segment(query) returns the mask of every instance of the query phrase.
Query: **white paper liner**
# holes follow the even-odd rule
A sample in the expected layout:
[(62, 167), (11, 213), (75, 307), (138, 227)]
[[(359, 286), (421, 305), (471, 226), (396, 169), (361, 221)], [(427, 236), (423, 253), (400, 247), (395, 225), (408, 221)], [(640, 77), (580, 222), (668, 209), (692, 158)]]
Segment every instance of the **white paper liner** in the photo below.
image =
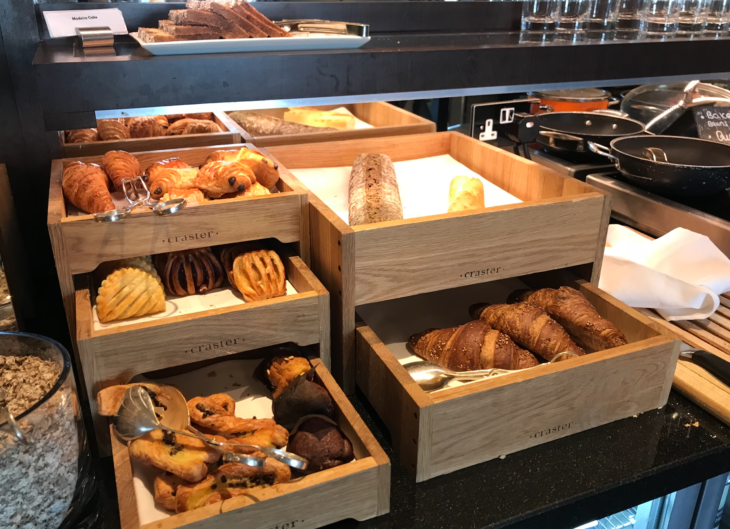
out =
[[(485, 198), (485, 208), (523, 202), (457, 161), (449, 155), (442, 155), (422, 159), (394, 162), (405, 219), (409, 219), (445, 213), (449, 210), (448, 196), (450, 183), (455, 176), (467, 176), (481, 178), (484, 186)], [(349, 224), (349, 184), (351, 165), (346, 167), (290, 169), (293, 174), (345, 222)]]
[[(211, 290), (203, 294), (197, 294), (189, 296), (171, 296), (166, 291), (166, 311), (159, 313), (145, 316), (106, 323), (100, 323), (94, 299), (92, 310), (94, 330), (98, 331), (128, 325), (163, 320), (170, 317), (191, 314), (221, 308), (237, 306), (247, 304), (241, 294), (231, 286)], [(299, 293), (287, 279), (286, 284), (286, 296)]]
[[(410, 353), (405, 345), (409, 337), (430, 328), (447, 328), (461, 325), (471, 320), (467, 309), (473, 304), (482, 302), (493, 304), (504, 303), (511, 292), (529, 287), (517, 278), (512, 278), (474, 285), (359, 306), (356, 309), (357, 313), (389, 349), (397, 360), (404, 365), (424, 359)], [(442, 389), (454, 387), (472, 382), (452, 381)]]

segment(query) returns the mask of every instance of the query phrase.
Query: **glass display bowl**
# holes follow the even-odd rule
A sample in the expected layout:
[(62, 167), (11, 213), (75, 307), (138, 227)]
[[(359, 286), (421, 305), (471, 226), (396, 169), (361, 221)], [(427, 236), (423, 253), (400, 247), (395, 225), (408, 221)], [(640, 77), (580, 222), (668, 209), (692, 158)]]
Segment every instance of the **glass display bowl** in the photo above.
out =
[[(52, 340), (36, 335), (21, 333), (0, 333), (0, 407), (8, 404), (8, 410), (14, 414), (15, 422), (28, 443), (21, 442), (7, 422), (0, 423), (0, 518), (3, 527), (57, 529), (70, 514), (78, 510), (78, 506), (88, 499), (89, 488), (90, 457), (69, 354), (64, 347)], [(37, 402), (23, 411), (19, 408), (38, 398)], [(12, 392), (23, 395), (15, 400), (7, 400)], [(31, 361), (26, 357), (34, 357), (45, 362)], [(79, 495), (77, 488), (87, 489)]]

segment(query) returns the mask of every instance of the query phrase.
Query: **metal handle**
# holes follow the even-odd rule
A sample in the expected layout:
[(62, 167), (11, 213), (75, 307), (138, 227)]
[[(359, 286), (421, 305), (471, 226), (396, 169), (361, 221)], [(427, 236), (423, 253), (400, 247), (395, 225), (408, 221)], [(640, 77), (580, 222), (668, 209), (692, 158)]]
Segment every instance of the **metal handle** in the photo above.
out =
[(222, 456), (223, 461), (228, 462), (232, 462), (241, 463), (253, 467), (265, 467), (265, 459), (257, 456), (253, 456), (249, 455), (232, 453), (228, 452), (224, 452)]
[(594, 153), (605, 157), (611, 160), (616, 164), (618, 164), (618, 158), (611, 154), (610, 149), (604, 146), (597, 143), (590, 141), (586, 141), (587, 144), (590, 151)]
[(550, 105), (539, 105), (538, 108), (539, 110), (543, 110), (547, 112), (553, 112), (554, 108)]
[(592, 113), (612, 116), (619, 117), (628, 117), (628, 113), (619, 110), (609, 109), (597, 109), (592, 111)]
[(620, 99), (615, 97), (611, 97), (608, 101), (608, 105), (609, 107), (618, 105), (620, 103)]
[(557, 139), (582, 142), (583, 138), (565, 133), (561, 132), (544, 130), (540, 128), (539, 135), (545, 136)]
[(450, 372), (449, 374), (453, 376), (454, 379), (468, 379), (484, 377), (489, 377), (504, 374), (508, 374), (514, 371), (494, 368), (490, 368), (492, 369), (477, 370), (458, 372)]
[(651, 160), (655, 162), (669, 162), (666, 154), (661, 148), (655, 147), (647, 147), (642, 150), (642, 154), (645, 159)]
[(708, 371), (727, 385), (730, 386), (730, 362), (726, 361), (719, 357), (713, 354), (703, 350), (699, 350), (692, 352), (682, 352), (681, 355), (686, 358), (691, 358), (694, 363)]
[(170, 215), (176, 213), (182, 209), (186, 206), (187, 202), (185, 198), (176, 198), (167, 201), (161, 202), (153, 206), (152, 210), (157, 214), (162, 216), (166, 215)]

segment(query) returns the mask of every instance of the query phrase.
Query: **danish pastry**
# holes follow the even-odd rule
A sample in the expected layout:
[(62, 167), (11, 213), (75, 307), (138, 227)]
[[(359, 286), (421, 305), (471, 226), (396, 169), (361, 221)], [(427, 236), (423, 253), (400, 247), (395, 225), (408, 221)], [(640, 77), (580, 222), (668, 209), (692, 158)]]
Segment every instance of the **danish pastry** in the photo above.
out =
[(122, 180), (125, 178), (131, 178), (132, 179), (141, 174), (140, 164), (134, 156), (124, 151), (109, 151), (102, 157), (102, 166), (104, 170), (108, 175), (112, 182), (116, 190), (122, 190)]
[(203, 293), (221, 286), (224, 278), (224, 270), (217, 257), (211, 252), (210, 248), (195, 249), (173, 252), (156, 256), (156, 266), (166, 288), (172, 294), (180, 296), (192, 295), (196, 293)]
[(176, 511), (177, 501), (177, 490), (180, 485), (188, 484), (186, 481), (168, 472), (165, 472), (156, 478), (154, 484), (154, 496), (155, 502), (161, 505), (166, 509), (172, 511)]
[(119, 140), (129, 139), (130, 135), (129, 130), (123, 119), (111, 119), (97, 120), (97, 127), (99, 136), (102, 141)]
[(246, 302), (265, 300), (286, 295), (286, 274), (284, 265), (277, 253), (271, 250), (257, 250), (245, 252), (239, 252), (236, 247), (224, 249), (221, 253), (221, 260), (228, 275), (229, 282), (241, 292)]
[(166, 168), (156, 173), (155, 179), (150, 181), (148, 185), (152, 198), (159, 199), (171, 190), (175, 189), (179, 190), (196, 188), (195, 180), (198, 173), (198, 169), (192, 168)]
[(257, 196), (270, 195), (271, 193), (269, 190), (257, 182), (253, 184), (250, 188), (246, 189), (242, 192), (228, 193), (219, 197), (222, 199), (243, 198), (253, 196)]
[(66, 136), (66, 143), (72, 144), (89, 143), (98, 141), (99, 137), (97, 129), (93, 128), (88, 128), (86, 129), (79, 129), (67, 131)]
[(138, 383), (134, 384), (118, 385), (108, 387), (102, 390), (97, 393), (97, 407), (99, 415), (104, 416), (112, 416), (116, 415), (120, 407), (125, 394), (127, 390), (134, 385), (139, 385), (143, 387), (151, 398), (155, 408), (167, 409), (167, 405), (174, 399), (173, 395), (163, 386), (151, 383)]
[[(188, 401), (188, 408), (192, 421), (196, 424), (211, 431), (227, 437), (233, 437), (247, 434), (262, 428), (273, 428), (278, 426), (273, 419), (245, 419), (234, 416), (235, 403), (227, 394), (216, 394), (209, 397), (197, 397)], [(287, 438), (289, 433), (285, 431)]]
[(155, 162), (153, 163), (145, 169), (143, 177), (146, 182), (153, 182), (164, 169), (179, 169), (190, 168), (190, 166), (179, 158), (174, 157)]
[(131, 442), (128, 447), (130, 455), (145, 464), (171, 473), (189, 482), (196, 482), (204, 479), (208, 472), (207, 464), (217, 462), (220, 458), (220, 452), (212, 448), (203, 441), (161, 430), (154, 430), (148, 434)]
[(129, 131), (131, 138), (142, 138), (163, 136), (166, 133), (168, 124), (167, 119), (163, 116), (143, 116), (130, 118), (129, 125)]
[(165, 311), (165, 297), (162, 283), (154, 268), (150, 271), (135, 267), (123, 267), (114, 271), (101, 283), (96, 300), (96, 308), (99, 319), (102, 323), (161, 312)]
[(97, 213), (115, 209), (108, 187), (108, 178), (105, 172), (98, 165), (79, 162), (73, 162), (64, 169), (62, 183), (62, 190), (67, 199), (76, 207), (88, 213)]
[(206, 192), (206, 195), (211, 198), (218, 198), (227, 193), (238, 192), (242, 192), (249, 188), (257, 181), (254, 172), (247, 165), (237, 162), (233, 162), (217, 161), (204, 165), (197, 174), (194, 181), (195, 186)]

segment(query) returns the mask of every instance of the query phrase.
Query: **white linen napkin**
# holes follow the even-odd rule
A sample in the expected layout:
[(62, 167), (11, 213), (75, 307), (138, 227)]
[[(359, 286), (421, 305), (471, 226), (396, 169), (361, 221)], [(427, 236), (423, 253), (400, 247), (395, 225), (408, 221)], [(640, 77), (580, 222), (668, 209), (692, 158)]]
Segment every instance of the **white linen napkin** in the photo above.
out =
[(715, 312), (720, 304), (719, 295), (730, 290), (730, 260), (705, 236), (682, 228), (678, 228), (655, 240), (650, 240), (623, 226), (609, 225), (608, 235), (599, 287), (630, 306), (656, 309), (659, 314), (669, 321), (699, 319), (707, 318)]

